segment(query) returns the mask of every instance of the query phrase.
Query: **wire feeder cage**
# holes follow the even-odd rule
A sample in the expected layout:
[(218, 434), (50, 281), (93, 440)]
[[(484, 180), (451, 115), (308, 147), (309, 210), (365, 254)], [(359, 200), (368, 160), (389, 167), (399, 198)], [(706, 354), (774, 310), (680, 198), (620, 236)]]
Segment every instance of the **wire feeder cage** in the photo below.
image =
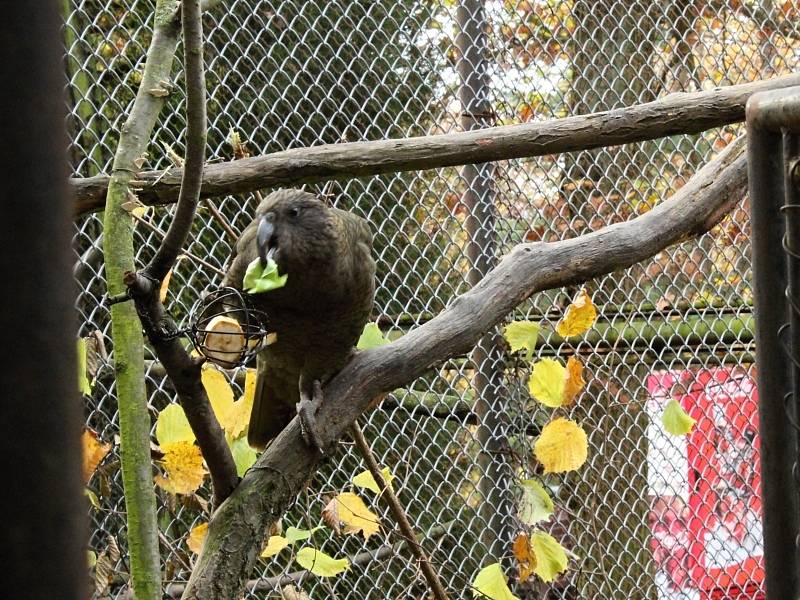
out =
[(217, 365), (228, 369), (243, 365), (262, 349), (266, 339), (268, 318), (264, 312), (253, 308), (248, 295), (232, 287), (222, 287), (207, 294), (195, 302), (190, 311), (187, 335), (198, 352)]

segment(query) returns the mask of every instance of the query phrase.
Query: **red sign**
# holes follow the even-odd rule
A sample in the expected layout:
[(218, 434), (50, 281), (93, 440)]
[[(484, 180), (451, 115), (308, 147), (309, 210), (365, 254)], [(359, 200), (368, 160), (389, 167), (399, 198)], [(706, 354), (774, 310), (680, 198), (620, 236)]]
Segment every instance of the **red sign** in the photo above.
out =
[[(660, 372), (648, 376), (647, 385), (651, 397), (647, 407), (653, 419), (648, 432), (650, 447), (648, 455), (652, 508), (650, 520), (653, 533), (652, 545), (658, 569), (656, 580), (661, 598), (666, 600), (745, 599), (763, 599), (763, 558), (758, 441), (757, 393), (753, 373), (743, 368), (721, 368)], [(660, 416), (665, 404), (674, 397), (697, 422), (686, 437), (669, 436), (661, 427)]]

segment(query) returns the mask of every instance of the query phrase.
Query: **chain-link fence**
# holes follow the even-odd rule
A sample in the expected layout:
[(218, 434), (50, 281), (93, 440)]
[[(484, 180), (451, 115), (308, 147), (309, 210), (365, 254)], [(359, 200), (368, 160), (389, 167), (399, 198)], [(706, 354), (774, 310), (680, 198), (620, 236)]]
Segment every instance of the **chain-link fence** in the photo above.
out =
[[(580, 355), (591, 381), (577, 403), (561, 413), (579, 420), (590, 437), (589, 460), (577, 474), (543, 476), (532, 454), (533, 441), (553, 413), (532, 401), (527, 390), (528, 364), (509, 354), (500, 334), (489, 334), (471, 355), (447, 361), (364, 417), (364, 430), (380, 463), (392, 469), (400, 497), (453, 597), (469, 597), (473, 575), (488, 563), (501, 560), (513, 591), (521, 598), (757, 598), (762, 592), (760, 542), (748, 222), (746, 201), (708, 235), (662, 252), (652, 260), (586, 284), (601, 312), (596, 326), (577, 344), (558, 337), (552, 328), (575, 289), (539, 294), (509, 317), (543, 321), (536, 357)], [(369, 1), (231, 0), (205, 15), (210, 160), (230, 160), (229, 132), (238, 130), (253, 154), (327, 143), (420, 135), (567, 116), (649, 101), (671, 92), (699, 90), (785, 74), (797, 68), (800, 57), (797, 2), (582, 0), (375, 0)], [(362, 215), (371, 223), (378, 269), (374, 316), (391, 337), (427, 321), (519, 241), (560, 240), (641, 214), (670, 195), (740, 130), (735, 125), (706, 133), (571, 154), (382, 176), (310, 187), (336, 205)], [(65, 4), (72, 168), (77, 177), (109, 171), (119, 131), (139, 84), (154, 11), (153, 0), (73, 0)], [(315, 533), (316, 547), (353, 563), (348, 573), (328, 579), (299, 574), (293, 582), (312, 598), (425, 598), (425, 582), (379, 502), (371, 502), (384, 527), (368, 540)], [(181, 318), (202, 292), (218, 284), (234, 243), (221, 220), (238, 233), (250, 220), (257, 201), (250, 194), (203, 203), (190, 243), (169, 284), (168, 306)], [(516, 483), (530, 477), (544, 482), (556, 501), (556, 515), (540, 526), (571, 550), (570, 571), (552, 583), (518, 582), (510, 547), (521, 526)], [(102, 221), (96, 214), (75, 221), (77, 306), (83, 336), (97, 329), (112, 349), (102, 255)], [(98, 586), (98, 596), (122, 597), (126, 588), (125, 509), (117, 446), (89, 484), (99, 499), (92, 511), (91, 548), (102, 554), (112, 539), (123, 550), (111, 586)], [(158, 489), (162, 558), (167, 582), (185, 583), (195, 556), (186, 545), (191, 527), (207, 520), (205, 487), (196, 497), (173, 497)], [(352, 476), (366, 468), (350, 443), (343, 442), (283, 521), (284, 526), (316, 526), (327, 495), (349, 488)], [(181, 155), (185, 125), (179, 71), (147, 158), (147, 168), (169, 167), (168, 147)], [(105, 441), (113, 441), (119, 428), (112, 366), (99, 370), (86, 421)], [(247, 597), (280, 597), (279, 575), (301, 571), (288, 551), (258, 563)], [(137, 219), (135, 237), (139, 264), (146, 262), (169, 223), (170, 208), (158, 208)], [(658, 416), (669, 398), (677, 398), (699, 421), (686, 438), (665, 436)], [(176, 397), (159, 364), (149, 356), (147, 382), (153, 416)], [(242, 369), (230, 374), (235, 387), (243, 385)]]

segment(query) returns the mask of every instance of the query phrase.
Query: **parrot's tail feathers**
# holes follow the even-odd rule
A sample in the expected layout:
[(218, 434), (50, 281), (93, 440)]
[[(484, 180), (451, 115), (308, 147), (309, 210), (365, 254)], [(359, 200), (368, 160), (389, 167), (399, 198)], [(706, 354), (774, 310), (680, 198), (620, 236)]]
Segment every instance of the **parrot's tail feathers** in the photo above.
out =
[(281, 396), (286, 394), (287, 390), (280, 390), (280, 380), (274, 372), (264, 366), (259, 356), (258, 372), (253, 404), (248, 429), (248, 442), (250, 446), (262, 452), (270, 441), (276, 437), (288, 424), (294, 416), (293, 404), (294, 396), (285, 399)]

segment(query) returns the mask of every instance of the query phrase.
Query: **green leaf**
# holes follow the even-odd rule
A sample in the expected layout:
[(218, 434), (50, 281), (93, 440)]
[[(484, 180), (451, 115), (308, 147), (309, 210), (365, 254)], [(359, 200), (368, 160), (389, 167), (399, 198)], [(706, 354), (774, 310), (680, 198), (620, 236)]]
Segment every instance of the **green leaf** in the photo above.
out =
[(526, 360), (531, 362), (538, 338), (540, 327), (540, 323), (526, 320), (524, 321), (514, 321), (510, 323), (504, 328), (503, 334), (510, 347), (512, 353), (521, 350), (526, 350)]
[(237, 470), (237, 474), (242, 478), (246, 472), (255, 462), (257, 458), (257, 453), (248, 443), (246, 437), (242, 436), (231, 443), (230, 447)]
[(519, 520), (523, 523), (532, 526), (547, 519), (553, 514), (554, 508), (553, 502), (546, 490), (538, 481), (529, 479), (521, 481), (521, 490), (522, 494), (519, 502), (518, 513)]
[(289, 543), (294, 543), (296, 542), (310, 539), (313, 533), (323, 528), (322, 526), (317, 526), (310, 530), (298, 528), (291, 526), (286, 529), (285, 536)]
[(375, 322), (371, 322), (366, 324), (360, 337), (357, 344), (357, 348), (362, 350), (381, 346), (389, 343), (389, 340), (386, 339)]
[(283, 287), (288, 279), (288, 275), (279, 275), (278, 271), (278, 267), (274, 260), (269, 259), (266, 266), (262, 265), (260, 258), (255, 258), (248, 266), (243, 281), (243, 286), (246, 292), (250, 294), (262, 293)]
[(512, 594), (507, 584), (506, 578), (499, 563), (493, 563), (479, 571), (472, 583), (473, 595), (479, 598), (488, 598), (492, 600), (521, 600), (513, 594)]
[(350, 564), (348, 559), (335, 559), (328, 555), (311, 547), (305, 547), (297, 552), (296, 561), (299, 565), (314, 574), (321, 577), (333, 577), (343, 572), (348, 569)]
[(179, 404), (170, 404), (160, 412), (156, 424), (156, 438), (160, 446), (167, 444), (183, 442), (194, 442), (195, 436), (189, 424), (183, 409)]
[(559, 542), (554, 538), (548, 534), (540, 531), (535, 531), (531, 537), (531, 544), (536, 560), (536, 566), (533, 572), (545, 582), (553, 581), (557, 575), (567, 569), (568, 563), (566, 552)]
[[(361, 488), (367, 489), (377, 494), (381, 491), (377, 483), (369, 470), (366, 470), (353, 477), (352, 482), (355, 485)], [(389, 488), (391, 488), (394, 477), (387, 466), (380, 470), (384, 480)]]
[(530, 394), (539, 402), (549, 407), (554, 408), (561, 406), (564, 400), (564, 392), (566, 381), (566, 371), (564, 366), (557, 360), (547, 358), (536, 362), (533, 366), (532, 372), (528, 384)]
[(691, 416), (686, 413), (677, 401), (673, 398), (667, 404), (662, 415), (662, 422), (665, 429), (670, 435), (680, 436), (688, 434), (692, 429), (696, 421)]
[(96, 494), (89, 488), (84, 488), (84, 492), (90, 503), (92, 507), (99, 510), (101, 508), (99, 500)]
[(86, 395), (91, 395), (92, 387), (86, 374), (87, 368), (87, 354), (86, 341), (82, 338), (77, 340), (78, 377), (78, 384), (80, 393)]

